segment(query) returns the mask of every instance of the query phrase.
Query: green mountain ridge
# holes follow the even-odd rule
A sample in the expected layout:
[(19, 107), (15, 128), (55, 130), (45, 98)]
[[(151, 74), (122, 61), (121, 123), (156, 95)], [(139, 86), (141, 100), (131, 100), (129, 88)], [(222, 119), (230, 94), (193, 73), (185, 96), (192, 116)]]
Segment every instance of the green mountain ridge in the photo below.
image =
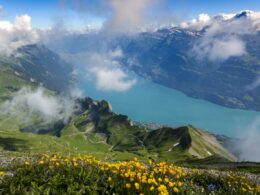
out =
[(109, 104), (104, 101), (89, 105), (90, 109), (73, 119), (69, 125), (62, 131), (61, 136), (80, 133), (83, 136), (99, 137), (99, 139), (110, 146), (110, 151), (127, 151), (137, 153), (140, 151), (144, 151), (152, 156), (156, 156), (162, 159), (166, 159), (179, 160), (196, 158), (201, 159), (216, 155), (221, 156), (234, 162), (237, 158), (233, 155), (218, 142), (217, 137), (207, 132), (195, 128), (191, 126), (185, 126), (176, 128), (164, 127), (151, 131), (137, 125), (134, 125), (132, 121), (127, 118), (127, 116), (114, 114), (109, 108)]

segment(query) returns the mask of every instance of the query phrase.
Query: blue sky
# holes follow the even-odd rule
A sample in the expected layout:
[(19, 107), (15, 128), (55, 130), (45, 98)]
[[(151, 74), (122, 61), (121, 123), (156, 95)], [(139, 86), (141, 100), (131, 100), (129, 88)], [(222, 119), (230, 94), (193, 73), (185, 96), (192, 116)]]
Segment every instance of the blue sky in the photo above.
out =
[[(17, 0), (0, 0), (0, 5), (4, 7), (6, 14), (0, 17), (13, 21), (16, 15), (27, 14), (32, 17), (32, 26), (37, 27), (43, 28), (51, 26), (57, 19), (62, 18), (66, 23), (66, 24), (76, 28), (81, 27), (87, 24), (91, 24), (93, 25), (102, 23), (102, 22), (106, 17), (104, 14), (100, 16), (100, 12), (96, 11), (94, 14), (90, 14), (88, 10), (80, 11), (78, 12), (71, 8), (74, 3), (78, 2), (75, 0)], [(226, 13), (235, 12), (246, 9), (249, 9), (255, 11), (260, 11), (260, 0), (165, 0), (165, 5), (163, 9), (167, 7), (167, 11), (174, 15), (179, 20), (188, 20), (195, 17), (201, 13), (207, 13), (210, 15), (226, 12)], [(100, 5), (97, 0), (77, 0), (82, 2), (87, 8), (91, 7), (91, 10), (95, 9), (100, 10)]]

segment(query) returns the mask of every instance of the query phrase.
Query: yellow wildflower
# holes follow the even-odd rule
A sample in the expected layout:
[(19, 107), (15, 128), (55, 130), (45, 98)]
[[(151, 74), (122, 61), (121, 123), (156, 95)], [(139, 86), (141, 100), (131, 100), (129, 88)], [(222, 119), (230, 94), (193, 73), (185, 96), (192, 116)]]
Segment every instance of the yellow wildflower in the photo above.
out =
[(137, 182), (134, 184), (136, 189), (139, 190), (140, 188), (139, 182), (138, 184)]
[(170, 181), (168, 180), (170, 179), (166, 178), (164, 179), (165, 183), (168, 183)]
[(172, 187), (176, 186), (175, 185), (175, 182), (169, 182), (169, 186)]
[(174, 187), (173, 190), (176, 194), (177, 193), (179, 192), (179, 189), (176, 187)]
[(165, 185), (161, 185), (158, 187), (158, 191), (161, 192), (166, 192), (167, 191), (167, 187)]
[(127, 189), (130, 189), (131, 188), (131, 184), (129, 183), (127, 183), (126, 186)]
[(40, 165), (44, 164), (44, 162), (45, 161), (41, 160), (39, 162)]
[(6, 174), (5, 173), (4, 171), (0, 171), (0, 177), (1, 177)]
[(182, 182), (178, 182), (178, 187), (181, 187), (182, 186)]

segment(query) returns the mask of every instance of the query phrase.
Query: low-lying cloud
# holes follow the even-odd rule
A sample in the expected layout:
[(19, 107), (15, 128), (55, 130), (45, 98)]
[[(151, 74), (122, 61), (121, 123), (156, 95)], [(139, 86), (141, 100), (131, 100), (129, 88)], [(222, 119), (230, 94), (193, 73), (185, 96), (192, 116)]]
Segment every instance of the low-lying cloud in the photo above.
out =
[[(80, 13), (80, 14), (85, 13), (86, 15), (90, 15), (98, 18), (104, 22), (102, 28), (103, 32), (109, 33), (110, 35), (116, 33), (116, 34), (121, 33), (132, 33), (137, 31), (137, 29), (151, 21), (151, 15), (155, 15), (158, 12), (160, 12), (160, 5), (165, 0), (158, 1), (160, 0), (98, 0), (94, 2), (91, 0), (61, 0), (60, 3), (63, 7), (68, 7)], [(152, 12), (155, 8), (157, 12)]]
[(242, 56), (247, 54), (246, 45), (246, 41), (244, 41), (243, 36), (247, 35), (251, 35), (257, 33), (260, 29), (260, 12), (244, 11), (237, 14), (220, 14), (216, 16), (212, 17), (206, 14), (199, 15), (198, 19), (194, 19), (190, 22), (182, 23), (181, 27), (193, 30), (199, 31), (203, 30), (201, 38), (197, 41), (196, 41), (191, 50), (192, 56), (200, 60), (207, 59), (211, 61), (224, 61), (232, 57)]
[(130, 0), (132, 1), (126, 0), (110, 0), (108, 1), (112, 9), (112, 15), (105, 24), (104, 27), (107, 30), (118, 33), (123, 32), (128, 32), (132, 31), (137, 30), (138, 27), (145, 24), (146, 14), (148, 14), (147, 12), (154, 2), (154, 0)]
[(198, 18), (194, 19), (193, 19), (189, 22), (183, 22), (179, 25), (183, 28), (187, 28), (195, 30), (202, 30), (205, 26), (209, 24), (211, 20), (211, 18), (208, 14), (202, 13), (203, 14), (199, 14)]
[[(127, 69), (127, 68), (122, 61), (124, 57), (123, 51), (119, 48), (112, 49), (110, 50), (103, 46), (102, 49), (98, 49), (91, 51), (82, 52), (74, 54), (69, 53), (64, 53), (63, 56), (67, 61), (76, 65), (75, 74), (78, 78), (86, 79), (86, 82), (94, 82), (96, 89), (100, 91), (111, 92), (124, 92), (131, 89), (137, 82), (136, 75)], [(84, 71), (84, 77), (82, 73), (79, 72)]]
[(127, 74), (120, 69), (118, 68), (109, 69), (105, 67), (101, 67), (97, 68), (92, 68), (90, 71), (94, 76), (96, 80), (96, 88), (102, 91), (112, 91), (121, 92), (129, 90), (132, 86), (136, 84), (136, 80), (134, 79), (130, 79)]
[(29, 121), (34, 118), (37, 118), (37, 121), (41, 121), (46, 124), (57, 121), (61, 120), (67, 122), (72, 115), (75, 104), (74, 99), (65, 97), (51, 95), (46, 92), (43, 88), (40, 88), (33, 90), (29, 88), (23, 88), (14, 95), (12, 99), (8, 100), (0, 106), (1, 115), (12, 115), (16, 117), (22, 121)]
[(244, 132), (243, 132), (238, 144), (235, 147), (235, 148), (239, 153), (239, 159), (243, 161), (247, 161), (260, 162), (260, 149), (259, 151), (260, 145), (260, 117), (257, 117), (251, 125), (244, 129)]
[(4, 20), (0, 20), (0, 42), (1, 46), (0, 51), (1, 54), (9, 55), (18, 48), (24, 45), (35, 43), (39, 41), (39, 37), (37, 31), (31, 27), (31, 17), (25, 14), (26, 15), (22, 15), (16, 16), (15, 21), (14, 23)]
[(259, 87), (260, 87), (260, 75), (255, 81), (246, 87), (247, 90), (253, 90)]
[(86, 69), (89, 77), (95, 80), (96, 86), (98, 90), (104, 91), (108, 91), (123, 92), (128, 90), (133, 87), (136, 83), (137, 82), (135, 78), (128, 76), (130, 75), (127, 70), (124, 70), (124, 66), (120, 63), (120, 59), (122, 58), (123, 54), (121, 49), (117, 48), (118, 49), (108, 51), (104, 53), (101, 54), (97, 53), (92, 53), (88, 54), (88, 56), (86, 60)]
[(246, 43), (242, 41), (239, 37), (235, 36), (224, 36), (220, 38), (213, 38), (215, 37), (205, 35), (202, 39), (198, 41), (200, 43), (195, 44), (192, 49), (192, 53), (193, 51), (196, 55), (196, 58), (200, 60), (207, 58), (211, 61), (224, 61), (231, 57), (240, 56), (247, 54), (246, 49)]

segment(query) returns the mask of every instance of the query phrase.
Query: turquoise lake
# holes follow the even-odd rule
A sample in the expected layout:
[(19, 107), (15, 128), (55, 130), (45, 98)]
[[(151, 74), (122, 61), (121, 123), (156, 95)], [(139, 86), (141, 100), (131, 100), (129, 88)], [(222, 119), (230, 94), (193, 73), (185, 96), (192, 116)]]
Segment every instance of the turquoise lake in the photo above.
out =
[(241, 109), (233, 109), (220, 106), (209, 102), (188, 97), (184, 94), (176, 90), (165, 87), (149, 81), (142, 81), (126, 92), (103, 92), (96, 89), (95, 84), (91, 81), (84, 80), (80, 82), (80, 87), (83, 91), (85, 95), (98, 100), (105, 99), (111, 103), (114, 112), (128, 115), (131, 120), (142, 122), (152, 122), (169, 125), (178, 126), (191, 124), (196, 127), (204, 129), (214, 133), (235, 137), (242, 132), (245, 132), (257, 117), (260, 117), (260, 112), (240, 110)]

